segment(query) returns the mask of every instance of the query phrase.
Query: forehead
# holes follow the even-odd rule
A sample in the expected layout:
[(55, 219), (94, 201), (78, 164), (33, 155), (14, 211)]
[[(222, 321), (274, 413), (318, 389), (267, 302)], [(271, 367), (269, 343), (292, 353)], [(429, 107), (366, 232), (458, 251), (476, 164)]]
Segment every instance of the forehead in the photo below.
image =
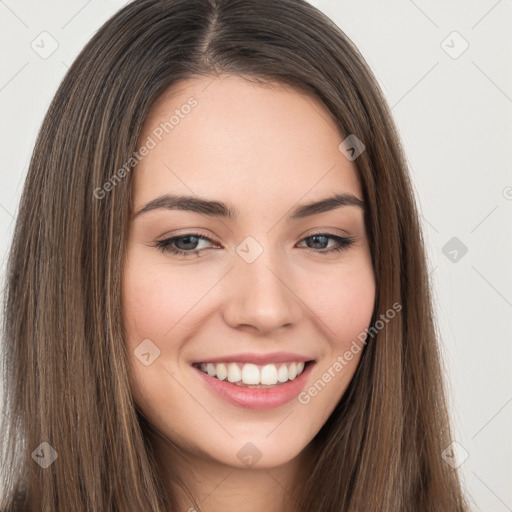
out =
[(147, 201), (164, 192), (190, 193), (221, 198), (229, 202), (246, 204), (288, 198), (297, 200), (306, 195), (312, 197), (335, 192), (347, 192), (362, 197), (356, 166), (337, 149), (343, 138), (335, 122), (323, 104), (312, 95), (283, 84), (271, 84), (256, 83), (238, 76), (222, 75), (218, 77), (198, 77), (177, 83), (164, 92), (152, 106), (145, 121), (139, 140), (139, 147), (152, 139), (152, 149), (137, 165), (134, 185), (137, 202)]

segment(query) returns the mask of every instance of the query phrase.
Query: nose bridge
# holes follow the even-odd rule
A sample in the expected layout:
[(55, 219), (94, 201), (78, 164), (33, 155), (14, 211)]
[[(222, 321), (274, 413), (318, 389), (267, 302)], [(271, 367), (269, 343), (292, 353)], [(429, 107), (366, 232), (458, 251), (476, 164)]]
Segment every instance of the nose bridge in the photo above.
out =
[(232, 291), (230, 303), (226, 306), (226, 320), (233, 326), (244, 324), (252, 325), (259, 330), (271, 330), (296, 321), (298, 311), (295, 297), (292, 291), (293, 287), (291, 283), (287, 283), (288, 275), (286, 261), (275, 248), (270, 247), (269, 236), (264, 244), (251, 237), (247, 237), (236, 249), (235, 266), (231, 275), (231, 285)]

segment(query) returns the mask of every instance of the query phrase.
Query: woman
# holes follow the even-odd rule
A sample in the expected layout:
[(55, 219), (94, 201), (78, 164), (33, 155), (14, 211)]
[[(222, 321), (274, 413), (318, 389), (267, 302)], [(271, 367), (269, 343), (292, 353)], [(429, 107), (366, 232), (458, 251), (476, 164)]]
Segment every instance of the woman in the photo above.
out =
[(423, 245), (412, 188), (396, 129), (376, 80), (354, 45), (328, 18), (302, 0), (135, 0), (107, 21), (79, 55), (60, 86), (39, 134), (23, 192), (8, 268), (5, 311), (4, 386), (6, 390), (4, 468), (9, 468), (4, 494), (5, 510), (91, 511), (260, 510), (273, 511), (468, 511), (456, 471), (443, 461), (441, 453), (451, 442)]

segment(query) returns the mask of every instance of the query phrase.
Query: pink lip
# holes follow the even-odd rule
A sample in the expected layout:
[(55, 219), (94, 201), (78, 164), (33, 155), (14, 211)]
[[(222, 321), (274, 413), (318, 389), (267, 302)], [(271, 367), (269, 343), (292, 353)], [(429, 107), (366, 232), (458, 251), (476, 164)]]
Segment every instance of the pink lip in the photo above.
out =
[(219, 363), (224, 362), (229, 363), (233, 362), (250, 363), (258, 365), (265, 365), (263, 364), (309, 361), (315, 359), (312, 357), (304, 356), (288, 352), (276, 352), (274, 353), (263, 354), (251, 353), (242, 353), (217, 357), (195, 361), (191, 364), (208, 363)]
[(239, 407), (250, 409), (269, 409), (278, 407), (294, 399), (301, 391), (304, 387), (315, 363), (313, 362), (308, 364), (300, 375), (293, 380), (273, 387), (264, 389), (240, 387), (227, 381), (222, 381), (216, 378), (210, 376), (194, 366), (194, 370), (198, 372), (199, 376), (208, 387), (225, 400)]

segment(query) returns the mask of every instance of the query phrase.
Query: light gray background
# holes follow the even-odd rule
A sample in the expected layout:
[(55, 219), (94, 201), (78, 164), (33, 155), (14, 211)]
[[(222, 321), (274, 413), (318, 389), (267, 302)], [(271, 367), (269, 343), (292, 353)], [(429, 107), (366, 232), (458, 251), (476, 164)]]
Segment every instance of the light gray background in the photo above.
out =
[[(455, 460), (478, 510), (489, 512), (512, 511), (512, 388), (511, 384), (512, 240), (510, 225), (512, 206), (512, 67), (512, 0), (451, 1), (401, 0), (391, 1), (319, 0), (311, 2), (332, 18), (358, 46), (377, 77), (390, 104), (407, 153), (428, 246), (428, 256), (446, 368), (450, 384), (450, 399), (457, 443)], [(0, 276), (3, 290), (6, 252), (10, 243), (17, 207), (35, 138), (50, 101), (67, 68), (91, 36), (126, 1), (106, 0), (29, 1), (0, 0), (0, 136), (1, 154), (0, 187)], [(31, 46), (50, 52), (53, 43), (59, 47), (44, 59)], [(455, 245), (445, 245), (456, 236)]]

